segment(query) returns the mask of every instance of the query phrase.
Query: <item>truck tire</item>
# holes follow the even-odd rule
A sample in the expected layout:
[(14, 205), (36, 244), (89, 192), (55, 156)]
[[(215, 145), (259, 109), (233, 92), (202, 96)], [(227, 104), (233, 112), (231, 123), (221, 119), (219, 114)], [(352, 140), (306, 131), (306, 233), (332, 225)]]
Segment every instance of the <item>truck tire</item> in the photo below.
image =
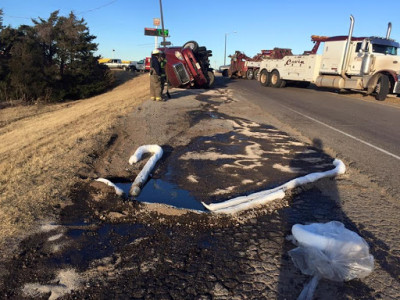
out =
[(253, 76), (255, 80), (258, 80), (258, 77), (259, 69), (254, 69), (254, 70), (253, 74), (254, 72)]
[(208, 77), (207, 75), (208, 79), (207, 77), (208, 80), (207, 85), (208, 88), (212, 88), (215, 82), (215, 76), (213, 72), (212, 71), (208, 71), (207, 73)]
[(223, 77), (228, 77), (228, 70), (226, 69), (225, 70), (224, 69), (222, 73)]
[(183, 48), (189, 48), (194, 52), (196, 52), (198, 50), (199, 46), (197, 42), (195, 41), (190, 41), (186, 42), (183, 46)]
[(390, 85), (388, 76), (383, 74), (382, 73), (380, 77), (378, 80), (377, 84), (375, 88), (375, 99), (379, 101), (384, 101), (386, 98), (389, 92)]
[(270, 85), (270, 73), (266, 70), (262, 70), (260, 74), (260, 81), (261, 85), (265, 86), (266, 87)]
[(279, 71), (275, 70), (273, 70), (270, 77), (270, 83), (271, 87), (278, 88), (284, 87), (285, 83), (280, 77)]
[(253, 69), (248, 69), (246, 73), (246, 76), (248, 80), (252, 80), (254, 77), (254, 73)]

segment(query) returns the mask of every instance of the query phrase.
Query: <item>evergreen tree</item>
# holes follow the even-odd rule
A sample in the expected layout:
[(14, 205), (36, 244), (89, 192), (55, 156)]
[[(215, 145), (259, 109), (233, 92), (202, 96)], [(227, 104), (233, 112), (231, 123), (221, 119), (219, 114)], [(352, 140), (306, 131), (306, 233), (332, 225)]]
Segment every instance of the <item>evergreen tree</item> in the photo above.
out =
[(109, 82), (106, 76), (108, 72), (103, 66), (99, 66), (93, 52), (97, 50), (97, 45), (92, 41), (96, 38), (89, 33), (89, 29), (83, 18), (78, 20), (75, 15), (71, 12), (68, 17), (60, 17), (56, 25), (56, 30), (58, 34), (56, 39), (57, 49), (57, 59), (64, 89), (69, 92), (68, 96), (74, 98), (87, 97), (104, 89)]
[(44, 63), (41, 48), (37, 40), (35, 32), (32, 27), (23, 25), (18, 30), (22, 35), (14, 42), (10, 52), (11, 56), (9, 60), (10, 76), (10, 83), (13, 90), (13, 94), (17, 99), (21, 99), (27, 102), (31, 102), (37, 99), (44, 97), (47, 84), (43, 72)]
[(4, 29), (3, 28), (3, 11), (0, 7), (0, 30)]

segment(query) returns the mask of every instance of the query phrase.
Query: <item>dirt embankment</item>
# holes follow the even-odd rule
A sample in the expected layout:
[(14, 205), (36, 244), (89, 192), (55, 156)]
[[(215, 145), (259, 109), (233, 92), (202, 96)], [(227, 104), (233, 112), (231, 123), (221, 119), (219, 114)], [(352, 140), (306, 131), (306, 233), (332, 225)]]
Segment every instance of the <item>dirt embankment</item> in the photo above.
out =
[[(81, 178), (91, 166), (95, 158), (113, 141), (112, 128), (117, 125), (120, 118), (148, 98), (148, 76), (142, 75), (123, 83), (107, 93), (84, 100), (62, 104), (43, 106), (22, 106), (5, 108), (0, 110), (0, 192), (0, 247), (10, 249), (14, 238), (28, 233), (32, 229), (32, 225), (46, 219), (53, 219), (59, 210), (69, 203), (68, 195), (71, 189)], [(119, 73), (123, 81), (128, 74)]]

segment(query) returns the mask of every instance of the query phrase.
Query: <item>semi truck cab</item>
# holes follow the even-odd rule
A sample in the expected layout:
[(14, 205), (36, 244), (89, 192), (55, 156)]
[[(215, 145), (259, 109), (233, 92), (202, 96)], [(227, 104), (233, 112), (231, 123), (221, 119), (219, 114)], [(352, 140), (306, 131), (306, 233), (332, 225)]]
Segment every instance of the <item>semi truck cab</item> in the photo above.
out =
[(174, 87), (187, 87), (208, 88), (213, 86), (215, 78), (212, 68), (210, 66), (209, 57), (212, 56), (212, 51), (198, 45), (197, 42), (191, 41), (186, 43), (181, 47), (159, 48), (165, 53), (167, 62), (166, 67), (166, 71), (169, 83)]
[(389, 80), (391, 84), (391, 89), (394, 89), (394, 85), (398, 82), (398, 75), (400, 72), (400, 56), (398, 56), (398, 48), (400, 47), (399, 43), (387, 39), (377, 38), (365, 38), (362, 42), (358, 42), (353, 45), (353, 52), (350, 57), (349, 67), (347, 73), (350, 75), (358, 75), (363, 76), (372, 74), (378, 70), (383, 70), (389, 76)]

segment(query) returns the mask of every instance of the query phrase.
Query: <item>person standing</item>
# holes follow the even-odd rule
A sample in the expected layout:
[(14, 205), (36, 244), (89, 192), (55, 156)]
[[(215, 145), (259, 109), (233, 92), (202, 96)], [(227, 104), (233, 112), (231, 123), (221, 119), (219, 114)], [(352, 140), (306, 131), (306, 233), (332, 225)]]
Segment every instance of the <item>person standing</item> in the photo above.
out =
[[(166, 75), (166, 66), (167, 62), (166, 57), (164, 51), (162, 54), (161, 52), (160, 58), (161, 76), (161, 95), (163, 95), (163, 91), (165, 86), (166, 80), (167, 82)], [(167, 89), (167, 94), (168, 92), (168, 87)]]
[(156, 49), (152, 51), (152, 53), (150, 65), (150, 92), (151, 100), (156, 101), (162, 101), (162, 97), (161, 78), (162, 73), (160, 61), (161, 61), (161, 56), (162, 52), (160, 50)]

